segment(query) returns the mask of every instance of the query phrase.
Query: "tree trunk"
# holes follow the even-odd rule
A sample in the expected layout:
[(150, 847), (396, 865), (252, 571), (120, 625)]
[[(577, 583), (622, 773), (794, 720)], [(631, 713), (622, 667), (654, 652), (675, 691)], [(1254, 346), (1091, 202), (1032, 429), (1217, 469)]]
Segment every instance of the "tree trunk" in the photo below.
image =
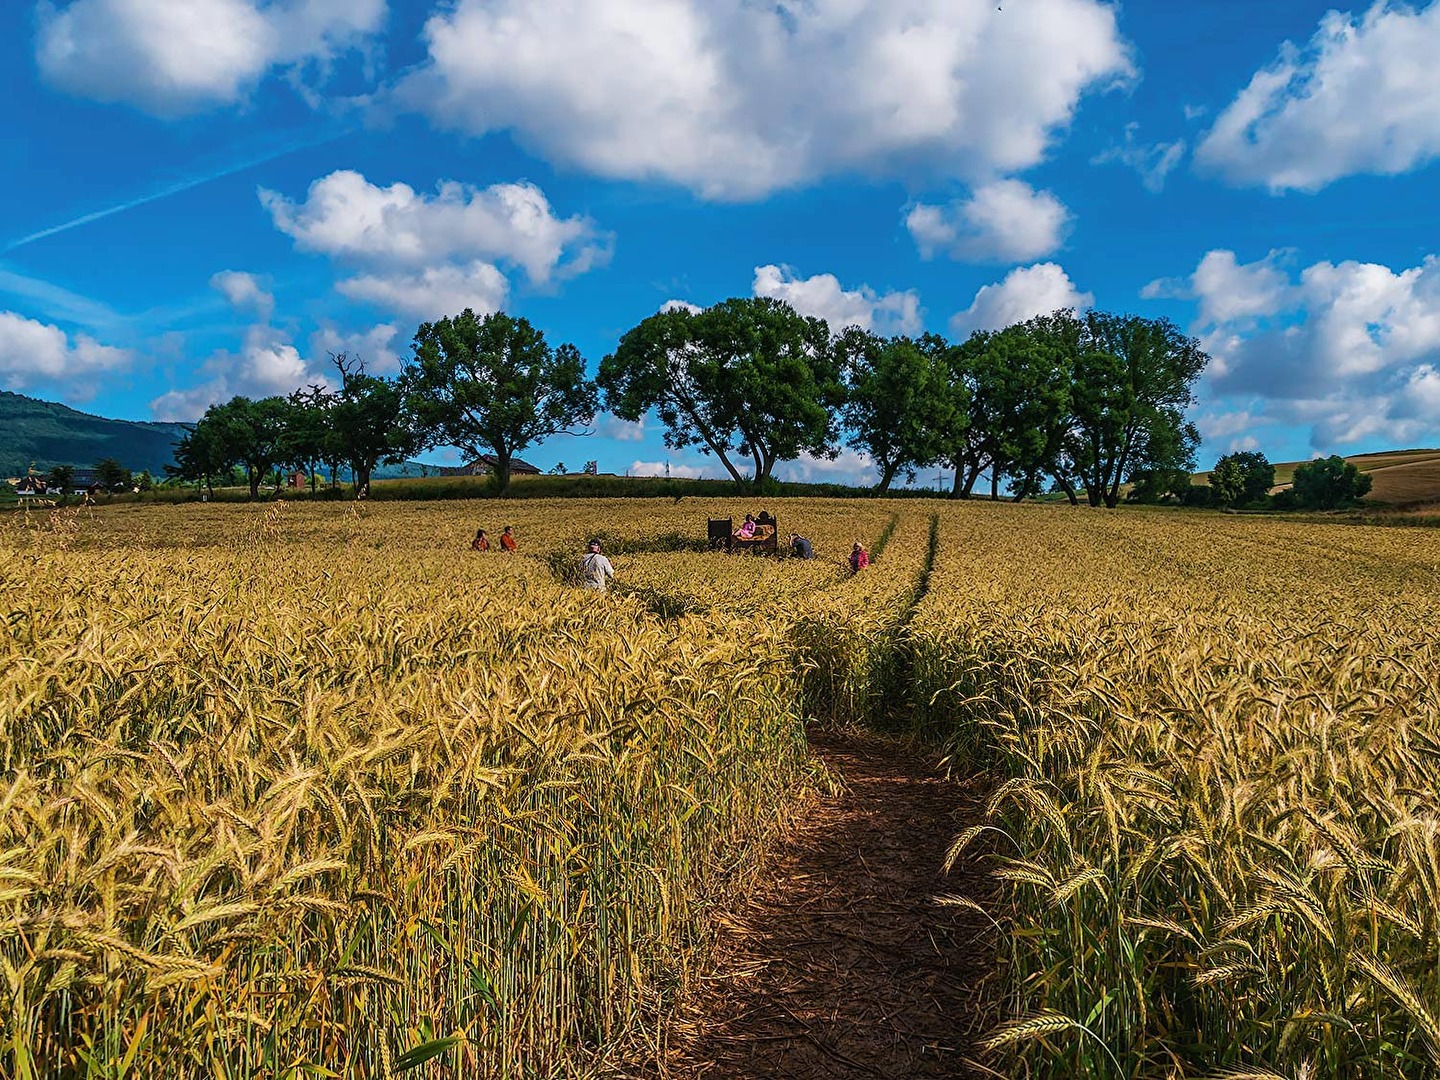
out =
[(497, 484), (497, 491), (503, 495), (508, 489), (511, 479), (511, 453), (503, 452), (497, 447), (495, 473)]
[(355, 468), (356, 490), (357, 496), (363, 490), (368, 498), (368, 486), (370, 479), (371, 469), (368, 465), (362, 464)]
[(1054, 478), (1065, 493), (1071, 506), (1079, 506), (1078, 499), (1076, 490), (1069, 478), (1057, 473)]
[(991, 495), (990, 496), (992, 502), (998, 501), (998, 469), (992, 464), (990, 476)]
[(883, 494), (887, 493), (898, 467), (898, 462), (891, 462), (884, 467), (880, 481), (877, 490), (879, 494)]
[(258, 500), (259, 485), (261, 477), (258, 471), (253, 467), (247, 465), (247, 478), (249, 486), (249, 497), (251, 501)]

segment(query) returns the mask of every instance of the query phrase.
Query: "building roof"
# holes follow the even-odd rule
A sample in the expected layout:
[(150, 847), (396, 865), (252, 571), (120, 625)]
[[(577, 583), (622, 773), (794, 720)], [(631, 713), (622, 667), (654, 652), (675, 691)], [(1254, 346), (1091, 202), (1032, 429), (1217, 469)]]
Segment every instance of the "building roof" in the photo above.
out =
[[(531, 474), (540, 474), (541, 470), (537, 467), (518, 458), (512, 458), (510, 465), (512, 473)], [(482, 464), (492, 470), (498, 466), (498, 460), (494, 455), (482, 454), (470, 465)]]

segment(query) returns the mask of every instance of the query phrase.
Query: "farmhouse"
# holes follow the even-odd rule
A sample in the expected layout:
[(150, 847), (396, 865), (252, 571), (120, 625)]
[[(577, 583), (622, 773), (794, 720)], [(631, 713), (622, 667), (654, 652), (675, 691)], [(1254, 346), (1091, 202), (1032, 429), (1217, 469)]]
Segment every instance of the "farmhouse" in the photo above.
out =
[[(485, 454), (462, 466), (439, 468), (439, 475), (444, 477), (467, 476), (486, 476), (495, 472), (498, 462), (493, 455)], [(511, 458), (511, 475), (540, 475), (541, 469), (518, 458)]]

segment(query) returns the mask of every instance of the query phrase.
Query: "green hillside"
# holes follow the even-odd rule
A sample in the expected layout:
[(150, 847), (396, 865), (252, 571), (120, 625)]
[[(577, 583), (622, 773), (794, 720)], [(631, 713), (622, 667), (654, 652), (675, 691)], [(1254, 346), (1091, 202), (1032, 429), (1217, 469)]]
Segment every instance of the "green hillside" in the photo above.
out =
[(133, 471), (147, 470), (158, 476), (173, 459), (173, 445), (187, 431), (184, 425), (173, 423), (149, 423), (108, 419), (83, 413), (57, 403), (47, 402), (0, 390), (0, 477), (23, 475), (33, 461), (38, 469), (61, 464), (88, 468), (104, 457), (114, 458)]

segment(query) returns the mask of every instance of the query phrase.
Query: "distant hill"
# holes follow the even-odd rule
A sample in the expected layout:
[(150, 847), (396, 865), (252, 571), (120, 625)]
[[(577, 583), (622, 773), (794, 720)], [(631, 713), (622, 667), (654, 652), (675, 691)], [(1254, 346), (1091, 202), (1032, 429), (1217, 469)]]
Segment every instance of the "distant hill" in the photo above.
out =
[(113, 458), (133, 471), (147, 470), (160, 477), (166, 464), (173, 463), (173, 446), (188, 431), (187, 425), (114, 420), (83, 413), (60, 404), (39, 400), (0, 390), (0, 477), (23, 475), (33, 461), (39, 470), (55, 465), (90, 467), (103, 458)]

